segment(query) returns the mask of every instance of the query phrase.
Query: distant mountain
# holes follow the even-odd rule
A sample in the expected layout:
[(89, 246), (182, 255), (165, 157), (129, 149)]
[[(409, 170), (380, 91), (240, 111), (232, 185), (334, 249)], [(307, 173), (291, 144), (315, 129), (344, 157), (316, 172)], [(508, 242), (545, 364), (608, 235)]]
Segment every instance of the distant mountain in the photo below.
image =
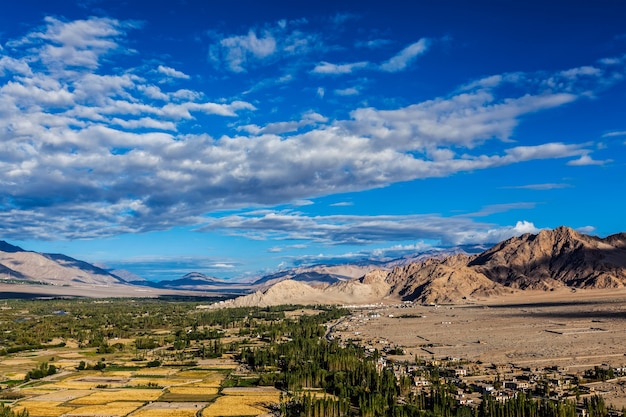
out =
[(134, 284), (149, 286), (155, 288), (175, 290), (182, 290), (198, 292), (218, 293), (226, 295), (230, 294), (232, 295), (245, 294), (251, 291), (249, 284), (244, 284), (236, 282), (231, 282), (208, 276), (198, 272), (193, 272), (185, 275), (179, 279), (154, 282), (147, 281), (143, 282), (137, 282)]
[(0, 252), (12, 253), (21, 252), (25, 252), (23, 249), (17, 246), (12, 245), (4, 241), (0, 241)]
[(475, 301), (496, 295), (525, 290), (550, 290), (560, 288), (582, 288), (586, 289), (626, 287), (626, 232), (603, 238), (582, 234), (566, 227), (511, 238), (478, 253), (471, 253), (478, 248), (454, 248), (385, 261), (375, 260), (339, 265), (320, 265), (296, 268), (265, 276), (251, 283), (227, 281), (195, 272), (187, 274), (179, 279), (156, 282), (147, 281), (128, 272), (120, 271), (119, 275), (101, 267), (59, 254), (44, 254), (25, 250), (0, 240), (0, 284), (25, 283), (87, 289), (96, 286), (119, 286), (153, 297), (153, 291), (181, 291), (232, 296), (248, 294), (219, 305), (268, 305), (288, 303), (309, 304), (355, 304), (379, 302), (383, 300), (410, 301), (421, 303), (454, 303)]
[(340, 304), (365, 303), (384, 300), (409, 301), (424, 303), (455, 303), (473, 301), (495, 295), (525, 290), (549, 290), (561, 287), (593, 289), (608, 288), (621, 288), (626, 286), (626, 233), (616, 234), (603, 239), (579, 233), (567, 227), (560, 227), (553, 230), (545, 230), (535, 235), (527, 234), (506, 240), (479, 254), (471, 255), (460, 253), (448, 256), (428, 258), (422, 261), (399, 265), (389, 270), (376, 270), (369, 272), (359, 279), (344, 280), (319, 288), (290, 280), (283, 281), (250, 295), (227, 301), (219, 305), (270, 305), (288, 301), (292, 303), (331, 303)]
[(181, 278), (173, 280), (165, 280), (153, 283), (154, 285), (163, 288), (178, 288), (191, 287), (196, 288), (204, 286), (228, 285), (228, 282), (196, 272), (192, 272), (185, 275)]
[(376, 267), (369, 265), (365, 266), (351, 265), (318, 265), (307, 267), (294, 268), (267, 275), (253, 282), (252, 286), (258, 289), (267, 288), (277, 283), (285, 280), (289, 280), (306, 283), (313, 286), (322, 287), (335, 283), (360, 277)]
[(130, 284), (141, 285), (147, 281), (146, 279), (129, 271), (122, 269), (105, 269), (110, 273), (120, 278), (125, 282)]
[(11, 245), (4, 241), (0, 241), (0, 282), (21, 282), (25, 283), (62, 286), (87, 284), (92, 285), (111, 285), (122, 284), (123, 280), (112, 274), (91, 264), (60, 254), (49, 254), (26, 251), (16, 246)]
[(483, 251), (485, 247), (470, 245), (436, 249), (396, 258), (384, 260), (376, 259), (360, 259), (339, 264), (321, 264), (304, 267), (298, 267), (263, 276), (252, 283), (253, 288), (262, 290), (284, 280), (291, 280), (308, 284), (320, 288), (340, 282), (360, 278), (369, 272), (376, 270), (390, 270), (395, 267), (413, 264), (429, 259), (442, 259), (455, 254), (474, 254)]

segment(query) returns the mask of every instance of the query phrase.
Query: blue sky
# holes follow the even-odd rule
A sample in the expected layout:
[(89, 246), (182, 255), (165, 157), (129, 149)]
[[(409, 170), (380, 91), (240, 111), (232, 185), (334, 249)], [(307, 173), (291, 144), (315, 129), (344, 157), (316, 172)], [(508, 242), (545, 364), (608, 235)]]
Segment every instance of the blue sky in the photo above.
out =
[(455, 1), (419, 2), (323, 1), (319, 2), (253, 1), (23, 1), (4, 4), (0, 19), (0, 238), (35, 251), (63, 253), (87, 261), (124, 268), (153, 280), (178, 278), (191, 270), (222, 278), (241, 278), (302, 264), (391, 258), (435, 247), (496, 242), (515, 235), (563, 225), (601, 236), (625, 231), (626, 88), (626, 1)]

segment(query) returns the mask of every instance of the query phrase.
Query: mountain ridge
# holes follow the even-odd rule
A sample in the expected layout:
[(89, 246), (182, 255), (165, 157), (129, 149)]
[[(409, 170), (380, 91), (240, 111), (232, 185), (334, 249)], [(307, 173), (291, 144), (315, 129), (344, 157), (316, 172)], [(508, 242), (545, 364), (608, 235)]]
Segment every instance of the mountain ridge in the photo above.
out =
[[(536, 234), (525, 234), (505, 240), (478, 254), (473, 255), (456, 254), (441, 258), (430, 258), (421, 262), (395, 267), (389, 271), (373, 270), (360, 279), (361, 284), (368, 282), (367, 276), (377, 276), (377, 282), (382, 281), (388, 288), (384, 294), (380, 294), (379, 300), (408, 301), (423, 303), (463, 303), (519, 291), (530, 290), (550, 291), (558, 288), (591, 289), (626, 288), (626, 233), (619, 233), (603, 238), (582, 234), (568, 227), (562, 226), (552, 230), (543, 230)], [(324, 303), (343, 298), (345, 304), (372, 302), (369, 296), (358, 297), (346, 290), (348, 286), (357, 284), (353, 281), (332, 284), (316, 293), (314, 298), (307, 299), (301, 296), (295, 298), (300, 303), (318, 300)], [(275, 289), (264, 298), (262, 290), (254, 294), (255, 299), (264, 305), (293, 298), (293, 294), (287, 292), (277, 295)], [(234, 306), (251, 301), (244, 296), (221, 304)], [(384, 286), (376, 283), (378, 292)]]
[(562, 225), (552, 230), (543, 230), (536, 234), (528, 233), (504, 240), (479, 253), (468, 253), (459, 248), (369, 263), (299, 267), (264, 276), (250, 283), (221, 280), (195, 271), (178, 279), (155, 282), (134, 279), (129, 281), (102, 268), (61, 254), (43, 254), (27, 251), (3, 241), (0, 244), (0, 282), (17, 281), (60, 286), (103, 285), (124, 285), (134, 288), (151, 288), (163, 290), (184, 290), (207, 296), (219, 294), (232, 297), (242, 296), (220, 305), (271, 305), (288, 303), (309, 304), (352, 304), (388, 301), (405, 301), (421, 303), (465, 303), (518, 291), (534, 290), (626, 288), (626, 233), (618, 233), (602, 238), (578, 232)]

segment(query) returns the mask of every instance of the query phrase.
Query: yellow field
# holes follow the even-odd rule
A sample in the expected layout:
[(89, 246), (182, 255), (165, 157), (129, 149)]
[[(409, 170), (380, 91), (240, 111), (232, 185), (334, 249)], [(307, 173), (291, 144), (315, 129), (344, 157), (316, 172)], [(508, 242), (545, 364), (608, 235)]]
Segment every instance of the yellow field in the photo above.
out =
[(168, 388), (168, 391), (173, 394), (192, 395), (214, 395), (218, 393), (218, 387), (192, 386), (179, 386), (177, 387), (172, 387)]
[(7, 379), (14, 380), (22, 380), (25, 378), (26, 374), (27, 373), (20, 372), (17, 372), (13, 373), (7, 373), (3, 375), (0, 379), (1, 380)]
[(104, 383), (98, 382), (90, 382), (71, 380), (65, 380), (67, 381), (62, 381), (40, 385), (38, 388), (43, 389), (52, 390), (67, 389), (88, 390), (96, 387)]
[(60, 406), (61, 402), (55, 401), (32, 401), (28, 400), (19, 402), (12, 410), (16, 412), (20, 412), (25, 409), (28, 411), (31, 417), (58, 417), (66, 413), (68, 413), (74, 410), (74, 408), (65, 406)]
[(224, 396), (220, 397), (212, 404), (203, 411), (202, 416), (205, 417), (230, 416), (244, 416), (265, 414), (270, 411), (266, 406), (271, 403), (279, 403), (279, 394), (269, 394), (267, 395), (233, 396)]
[(158, 409), (154, 408), (148, 409), (143, 408), (136, 411), (132, 414), (132, 417), (195, 417), (198, 410), (197, 408), (188, 408), (166, 409)]
[(117, 401), (111, 403), (79, 407), (74, 409), (71, 414), (84, 416), (85, 415), (93, 415), (100, 416), (104, 415), (125, 416), (142, 406), (143, 406), (143, 402)]
[(225, 388), (221, 391), (224, 395), (243, 396), (273, 395), (280, 396), (280, 391), (274, 387), (266, 386), (258, 386), (256, 387), (231, 387)]
[(226, 375), (222, 373), (216, 372), (204, 378), (201, 383), (195, 384), (198, 385), (216, 387), (222, 386), (221, 385), (221, 384), (226, 377)]
[[(40, 391), (32, 394), (39, 395), (35, 398), (32, 398), (32, 400), (39, 401), (55, 401), (64, 402), (72, 400), (77, 398), (86, 396), (94, 392), (90, 390), (64, 390), (66, 389), (50, 392), (48, 391), (44, 392)], [(26, 394), (30, 395), (32, 392), (28, 392), (22, 391)]]
[(182, 371), (175, 374), (176, 377), (190, 378), (197, 379), (202, 379), (210, 377), (212, 375), (218, 373), (214, 371), (200, 370), (185, 370), (187, 371)]
[(123, 377), (128, 378), (132, 377), (135, 373), (136, 372), (130, 371), (107, 371), (106, 374), (106, 376), (117, 377)]
[(56, 392), (56, 390), (47, 389), (43, 389), (40, 387), (27, 387), (29, 388), (20, 389), (20, 393), (24, 395), (26, 397), (30, 397), (42, 395), (47, 394), (52, 392)]
[(128, 381), (125, 385), (133, 386), (155, 384), (158, 386), (165, 387), (175, 386), (188, 384), (190, 383), (199, 382), (199, 379), (179, 378), (156, 378), (142, 377), (140, 378), (133, 378)]
[(128, 401), (139, 401), (143, 402), (154, 401), (160, 397), (162, 393), (162, 391), (158, 389), (125, 389), (123, 390), (117, 390), (97, 391), (90, 395), (72, 400), (69, 404), (76, 405), (100, 405), (109, 403), (115, 401), (123, 400)]
[(146, 368), (148, 369), (143, 369), (139, 370), (134, 373), (135, 375), (160, 376), (167, 376), (172, 375), (182, 370), (179, 368)]

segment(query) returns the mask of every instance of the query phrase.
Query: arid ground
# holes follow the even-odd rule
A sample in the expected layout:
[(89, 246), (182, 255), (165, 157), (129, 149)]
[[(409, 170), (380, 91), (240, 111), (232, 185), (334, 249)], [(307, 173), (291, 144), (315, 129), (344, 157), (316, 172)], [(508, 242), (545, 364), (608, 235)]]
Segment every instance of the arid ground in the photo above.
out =
[[(422, 306), (414, 305), (390, 305), (374, 309), (356, 311), (352, 319), (344, 321), (335, 327), (333, 334), (343, 339), (352, 338), (382, 350), (386, 342), (403, 346), (409, 360), (417, 356), (425, 359), (450, 357), (501, 365), (512, 364), (522, 367), (539, 368), (557, 366), (564, 371), (574, 373), (605, 364), (615, 367), (626, 367), (626, 289), (612, 290), (564, 290), (552, 292), (517, 293), (490, 299), (475, 304)], [(626, 395), (623, 381), (616, 381), (612, 386), (606, 387), (608, 401), (616, 405), (626, 405)]]

